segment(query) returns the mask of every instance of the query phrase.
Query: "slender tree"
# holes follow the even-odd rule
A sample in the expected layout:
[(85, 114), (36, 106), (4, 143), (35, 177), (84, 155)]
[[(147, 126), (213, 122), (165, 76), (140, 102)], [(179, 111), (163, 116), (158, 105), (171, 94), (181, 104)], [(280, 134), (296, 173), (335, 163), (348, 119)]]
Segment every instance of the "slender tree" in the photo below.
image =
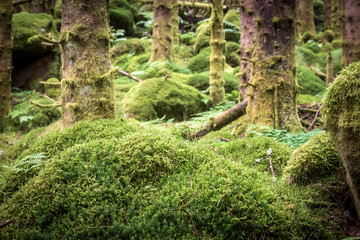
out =
[(324, 15), (323, 20), (325, 29), (331, 29), (331, 0), (324, 0)]
[(253, 7), (256, 23), (256, 31), (255, 42), (252, 60), (252, 64), (249, 94), (249, 101), (247, 109), (247, 118), (249, 124), (258, 124), (271, 126), (277, 128), (292, 130), (296, 130), (302, 128), (297, 114), (296, 101), (296, 82), (295, 75), (296, 71), (295, 56), (295, 0), (287, 0), (289, 1), (276, 0), (271, 1), (263, 0), (253, 1)]
[(313, 0), (299, 0), (299, 6), (298, 4), (299, 9), (298, 9), (300, 24), (299, 31), (300, 29), (300, 35), (302, 35), (307, 32), (312, 34), (314, 37), (316, 34), (314, 19)]
[(149, 62), (171, 60), (173, 59), (173, 47), (174, 43), (179, 42), (174, 39), (179, 37), (178, 30), (179, 26), (178, 15), (178, 5), (177, 0), (154, 0), (154, 17), (152, 41), (152, 51), (151, 56)]
[(251, 60), (254, 46), (255, 30), (256, 27), (255, 22), (254, 14), (253, 5), (251, 0), (241, 0), (240, 4), (241, 4), (240, 10), (241, 24), (240, 49), (241, 61), (240, 59), (239, 86), (240, 91), (239, 98), (240, 101), (248, 99), (247, 92), (249, 87), (248, 82), (250, 81), (251, 73)]
[(345, 3), (345, 32), (343, 41), (344, 45), (343, 50), (343, 62), (346, 67), (353, 62), (360, 61), (360, 2), (356, 0), (347, 0)]
[(221, 102), (225, 99), (224, 80), (224, 70), (225, 58), (224, 54), (225, 46), (225, 35), (223, 29), (223, 5), (222, 0), (213, 0), (212, 15), (211, 13), (210, 24), (211, 37), (210, 44), (211, 48), (210, 65), (210, 96), (213, 104), (215, 105)]
[(331, 0), (331, 29), (334, 33), (336, 39), (342, 39), (344, 35), (344, 14), (345, 4), (345, 0)]
[(65, 126), (70, 125), (78, 121), (87, 119), (110, 118), (115, 118), (114, 93), (113, 78), (110, 69), (111, 66), (109, 58), (109, 27), (108, 0), (62, 0), (62, 11), (63, 15), (60, 38), (62, 67), (61, 71), (62, 75), (62, 100), (63, 122)]
[(2, 0), (0, 3), (0, 58), (0, 131), (3, 131), (4, 129), (8, 114), (11, 109), (11, 77), (12, 55), (12, 22), (13, 0)]
[(327, 57), (326, 64), (326, 80), (325, 80), (327, 87), (332, 81), (333, 83), (333, 67), (332, 56), (331, 52), (329, 52)]

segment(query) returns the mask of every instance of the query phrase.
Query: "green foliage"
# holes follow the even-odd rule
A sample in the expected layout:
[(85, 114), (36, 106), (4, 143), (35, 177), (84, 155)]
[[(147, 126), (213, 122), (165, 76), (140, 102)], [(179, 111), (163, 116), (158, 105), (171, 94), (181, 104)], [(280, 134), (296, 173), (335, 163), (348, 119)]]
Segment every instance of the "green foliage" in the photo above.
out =
[(194, 44), (193, 43), (195, 39), (195, 33), (190, 31), (191, 32), (184, 33), (186, 34), (181, 34), (180, 37), (181, 43), (188, 45)]
[(125, 30), (121, 29), (118, 29), (116, 30), (111, 27), (111, 33), (110, 42), (111, 46), (112, 46), (119, 42), (124, 41), (127, 39), (123, 37), (126, 35), (125, 34)]
[(196, 54), (203, 48), (209, 46), (210, 38), (210, 24), (208, 20), (203, 22), (197, 27), (195, 34), (194, 51), (195, 55)]
[(298, 105), (311, 104), (319, 103), (321, 102), (321, 98), (317, 95), (315, 96), (307, 94), (297, 94), (297, 103)]
[(239, 66), (240, 64), (240, 57), (238, 53), (237, 53), (240, 48), (240, 44), (238, 43), (229, 41), (229, 42), (226, 43), (226, 51), (225, 53), (226, 61), (230, 66), (235, 67)]
[[(208, 71), (200, 73), (194, 74), (193, 74), (189, 77), (186, 83), (187, 84), (196, 88), (202, 91), (208, 90), (209, 86), (209, 73)], [(225, 91), (226, 93), (230, 93), (235, 90), (238, 90), (238, 81), (236, 77), (232, 74), (227, 72), (224, 72), (224, 79), (225, 83), (224, 85)]]
[(287, 132), (286, 130), (276, 129), (270, 127), (264, 126), (251, 125), (246, 131), (246, 135), (251, 136), (264, 136), (273, 138), (280, 142), (281, 142), (294, 149), (298, 148), (301, 144), (303, 144), (308, 141), (311, 137), (321, 132), (321, 130), (317, 129), (307, 132), (299, 132), (295, 134)]
[(109, 11), (110, 21), (110, 25), (112, 26), (116, 29), (122, 29), (124, 30), (126, 35), (129, 36), (133, 36), (135, 33), (135, 26), (134, 17), (132, 12), (130, 9), (122, 7), (116, 8), (111, 8), (111, 5)]
[(354, 134), (360, 132), (360, 91), (359, 93), (360, 85), (360, 62), (356, 62), (351, 64), (345, 69), (341, 73), (330, 86), (327, 92), (324, 97), (323, 102), (322, 112), (325, 116), (327, 126), (337, 126), (341, 128), (351, 130)]
[(26, 91), (21, 91), (13, 93), (13, 97), (17, 104), (13, 107), (9, 115), (13, 122), (16, 127), (24, 131), (28, 131), (32, 128), (34, 128), (48, 125), (53, 122), (59, 119), (61, 115), (60, 108), (41, 108), (30, 103), (32, 101), (42, 104), (50, 104), (54, 103), (45, 98), (42, 98), (38, 92)]
[[(49, 78), (46, 82), (51, 84), (45, 84), (45, 94), (51, 98), (56, 98), (61, 96), (61, 88), (60, 81), (56, 78)], [(57, 84), (59, 85), (53, 85), (50, 83)]]
[(187, 66), (188, 69), (195, 73), (199, 73), (201, 72), (208, 71), (210, 68), (210, 52), (209, 54), (205, 51), (203, 51), (189, 59), (189, 62)]
[(225, 35), (225, 37), (226, 41), (230, 41), (237, 42), (237, 44), (240, 40), (240, 14), (238, 11), (231, 9), (225, 15), (223, 20), (223, 24)]
[(326, 177), (327, 178), (333, 176), (337, 174), (337, 169), (341, 166), (341, 162), (338, 155), (333, 143), (329, 137), (327, 133), (323, 132), (312, 136), (309, 141), (294, 151), (284, 171), (284, 178), (288, 183), (307, 184), (315, 183)]
[(301, 87), (299, 93), (304, 94), (315, 95), (325, 90), (326, 88), (326, 84), (310, 70), (308, 68), (301, 66), (300, 65), (297, 69), (297, 80), (300, 87)]
[(166, 115), (166, 119), (170, 119), (173, 118), (177, 120), (189, 119), (190, 115), (205, 110), (207, 107), (207, 97), (194, 88), (180, 83), (170, 79), (166, 79), (152, 78), (154, 79), (149, 79), (139, 84), (125, 95), (123, 102), (124, 111), (127, 115), (143, 121), (160, 118)]
[(140, 37), (149, 37), (150, 33), (149, 28), (150, 30), (153, 23), (153, 12), (141, 12), (137, 14), (139, 19), (136, 23), (136, 35)]

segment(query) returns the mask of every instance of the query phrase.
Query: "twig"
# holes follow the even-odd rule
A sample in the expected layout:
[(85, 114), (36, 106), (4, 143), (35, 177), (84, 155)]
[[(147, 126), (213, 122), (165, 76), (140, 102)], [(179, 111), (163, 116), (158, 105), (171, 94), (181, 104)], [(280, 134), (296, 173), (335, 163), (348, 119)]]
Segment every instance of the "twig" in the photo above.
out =
[(308, 132), (312, 127), (316, 121), (321, 108), (322, 107), (319, 107), (312, 122), (308, 128), (307, 127)]
[(190, 181), (191, 189), (191, 193), (194, 194), (192, 184), (192, 175), (190, 175)]
[(267, 152), (267, 156), (269, 160), (270, 168), (272, 174), (273, 180), (275, 183), (276, 181), (276, 180), (273, 167), (271, 157), (272, 150), (270, 147), (269, 150)]
[(55, 103), (58, 103), (56, 101), (45, 94), (41, 94), (41, 96)]
[(57, 103), (46, 105), (48, 104), (41, 104), (36, 102), (30, 101), (30, 103), (38, 107), (43, 108), (54, 108), (62, 106), (60, 105), (62, 104), (57, 104)]
[(230, 140), (222, 137), (220, 137), (220, 140), (226, 142), (230, 142)]
[(222, 195), (217, 203), (217, 207), (218, 207), (220, 202), (222, 199), (222, 198), (226, 196), (226, 193)]
[(188, 213), (189, 216), (191, 220), (193, 228), (195, 232), (197, 238), (199, 238), (199, 236), (196, 228), (194, 222), (190, 213)]
[(13, 222), (15, 221), (13, 219), (9, 219), (4, 222), (0, 224), (0, 229)]
[(143, 81), (139, 79), (134, 76), (133, 76), (128, 73), (124, 71), (119, 69), (118, 72), (123, 75), (129, 78), (139, 82), (141, 82)]

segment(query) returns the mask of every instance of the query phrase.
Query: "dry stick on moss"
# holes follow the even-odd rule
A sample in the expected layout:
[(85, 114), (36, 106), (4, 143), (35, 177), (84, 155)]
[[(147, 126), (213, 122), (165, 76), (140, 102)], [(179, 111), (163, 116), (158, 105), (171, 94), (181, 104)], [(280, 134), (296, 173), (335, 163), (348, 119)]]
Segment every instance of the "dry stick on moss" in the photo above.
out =
[(222, 195), (217, 203), (217, 207), (218, 207), (222, 198), (226, 196), (226, 193)]
[(43, 108), (54, 108), (59, 107), (62, 105), (60, 104), (55, 103), (53, 104), (41, 104), (36, 102), (30, 101), (30, 103), (38, 107)]
[(190, 139), (195, 140), (202, 137), (206, 135), (212, 131), (218, 130), (242, 116), (246, 113), (246, 109), (248, 102), (249, 101), (244, 101), (240, 103), (227, 110), (226, 111), (210, 120), (210, 122), (206, 125), (204, 129), (194, 132), (193, 131), (190, 135)]
[(0, 229), (13, 222), (15, 221), (13, 219), (9, 219), (4, 222), (0, 224)]
[(133, 76), (126, 72), (122, 70), (118, 69), (118, 72), (123, 75), (129, 78), (139, 82), (141, 82), (143, 81), (139, 79), (134, 76)]
[(312, 127), (316, 121), (321, 108), (322, 107), (319, 107), (312, 122), (308, 128), (307, 127), (308, 132)]
[(56, 101), (45, 94), (41, 94), (41, 96), (55, 103), (58, 103)]

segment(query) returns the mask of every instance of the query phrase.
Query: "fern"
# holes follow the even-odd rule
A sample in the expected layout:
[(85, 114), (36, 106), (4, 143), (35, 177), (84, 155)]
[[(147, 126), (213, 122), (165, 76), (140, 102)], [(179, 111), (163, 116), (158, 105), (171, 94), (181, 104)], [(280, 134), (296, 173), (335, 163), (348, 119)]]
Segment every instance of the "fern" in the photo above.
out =
[(35, 168), (43, 166), (42, 165), (42, 160), (47, 157), (46, 156), (45, 153), (39, 153), (35, 154), (29, 155), (23, 158), (14, 166), (12, 171), (14, 171), (18, 173), (21, 172), (27, 173), (31, 170)]

